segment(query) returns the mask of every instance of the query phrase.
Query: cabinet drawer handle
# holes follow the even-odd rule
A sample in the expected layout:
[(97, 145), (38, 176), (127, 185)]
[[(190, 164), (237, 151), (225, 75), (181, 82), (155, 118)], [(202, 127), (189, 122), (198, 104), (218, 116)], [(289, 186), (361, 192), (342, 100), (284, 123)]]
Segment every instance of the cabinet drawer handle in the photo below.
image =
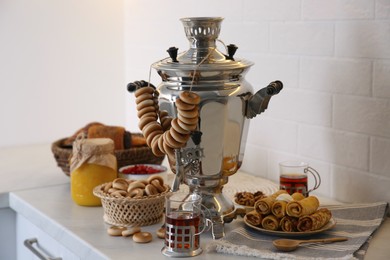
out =
[(60, 257), (56, 258), (48, 257), (50, 256), (45, 256), (45, 253), (42, 252), (39, 247), (35, 248), (33, 245), (35, 242), (38, 246), (38, 242), (37, 238), (29, 238), (31, 239), (27, 239), (24, 241), (24, 245), (33, 253), (40, 259), (43, 260), (62, 260), (62, 258)]

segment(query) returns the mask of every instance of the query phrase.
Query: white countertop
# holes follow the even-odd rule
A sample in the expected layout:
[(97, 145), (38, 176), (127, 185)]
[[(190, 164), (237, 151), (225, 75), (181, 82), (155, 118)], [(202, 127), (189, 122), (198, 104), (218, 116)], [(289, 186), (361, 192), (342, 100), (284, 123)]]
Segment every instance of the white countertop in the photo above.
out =
[[(142, 255), (148, 259), (165, 257), (160, 252), (163, 245), (163, 240), (157, 238), (155, 233), (161, 226), (163, 222), (150, 226), (142, 227), (142, 230), (151, 232), (154, 236), (153, 242), (146, 244), (138, 244), (133, 242), (131, 238), (115, 237), (109, 236), (106, 231), (108, 225), (104, 224), (103, 219), (103, 211), (102, 207), (83, 207), (77, 205), (70, 199), (69, 184), (62, 184), (36, 189), (32, 189), (14, 192), (10, 192), (10, 207), (27, 218), (34, 224), (72, 251), (77, 253), (83, 259), (105, 259), (106, 257), (110, 259), (127, 259), (132, 257)], [(195, 259), (211, 259), (215, 260), (224, 259), (237, 259), (237, 257), (213, 253), (203, 253)], [(201, 236), (201, 244), (204, 249), (205, 245), (212, 240), (210, 232)], [(227, 231), (242, 223), (242, 221), (235, 221), (225, 225)]]
[(57, 167), (56, 162), (52, 153), (50, 144), (45, 144), (41, 145), (35, 145), (19, 147), (4, 148), (0, 149), (0, 208), (8, 205), (8, 198), (7, 193), (11, 191), (15, 191), (48, 186), (69, 183), (69, 177), (62, 173), (61, 169)]
[[(103, 209), (99, 207), (82, 207), (75, 204), (70, 197), (69, 177), (62, 173), (61, 169), (57, 167), (50, 149), (50, 145), (37, 145), (28, 147), (0, 149), (0, 176), (2, 180), (0, 184), (0, 208), (9, 206), (18, 213), (22, 215), (70, 250), (78, 255), (83, 259), (129, 259), (133, 256), (142, 256), (146, 259), (156, 258), (160, 259), (169, 258), (162, 255), (160, 251), (163, 245), (163, 241), (155, 236), (152, 242), (148, 244), (136, 244), (130, 238), (112, 237), (106, 234), (107, 225), (102, 221)], [(367, 253), (366, 259), (387, 259), (390, 254), (390, 248), (387, 244), (390, 239), (390, 221), (388, 218), (374, 236)], [(237, 190), (231, 183), (238, 183), (247, 190), (251, 190), (257, 187), (266, 187), (271, 190), (277, 185), (269, 181), (240, 172), (229, 178), (229, 183), (225, 186), (224, 190), (228, 197), (232, 197)], [(194, 259), (238, 259), (239, 257), (230, 255), (205, 252), (198, 256)], [(241, 218), (225, 225), (225, 232), (243, 224)], [(201, 236), (201, 245), (204, 249), (208, 243), (212, 241), (210, 232)], [(160, 227), (162, 223), (146, 227), (142, 229), (154, 233)], [(241, 259), (251, 259), (246, 256)], [(326, 200), (325, 204), (331, 202)]]

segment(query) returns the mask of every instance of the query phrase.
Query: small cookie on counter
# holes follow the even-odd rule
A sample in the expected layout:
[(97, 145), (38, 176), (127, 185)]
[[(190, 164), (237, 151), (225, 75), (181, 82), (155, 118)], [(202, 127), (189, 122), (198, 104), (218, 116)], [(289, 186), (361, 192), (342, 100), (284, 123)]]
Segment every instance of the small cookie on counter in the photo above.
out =
[(126, 230), (126, 227), (125, 227), (112, 226), (107, 229), (107, 233), (111, 236), (122, 236), (122, 232)]
[(156, 234), (158, 238), (163, 239), (165, 238), (166, 231), (165, 227), (162, 227), (156, 231)]
[(151, 242), (153, 238), (151, 233), (147, 232), (138, 232), (133, 235), (133, 241), (137, 243), (147, 243)]
[(130, 227), (123, 231), (122, 232), (122, 236), (126, 237), (131, 236), (139, 232), (141, 232), (141, 228), (137, 226), (133, 227)]

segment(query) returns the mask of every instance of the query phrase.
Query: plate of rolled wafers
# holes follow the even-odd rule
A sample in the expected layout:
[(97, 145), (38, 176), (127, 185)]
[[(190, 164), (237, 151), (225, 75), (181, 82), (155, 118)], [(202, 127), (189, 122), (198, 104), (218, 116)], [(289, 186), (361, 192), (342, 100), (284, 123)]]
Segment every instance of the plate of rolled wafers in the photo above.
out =
[(254, 205), (254, 209), (246, 214), (244, 218), (244, 223), (251, 228), (260, 232), (272, 235), (297, 237), (298, 236), (307, 236), (323, 232), (332, 228), (337, 224), (330, 210), (324, 207), (320, 207), (318, 198), (314, 196), (305, 197), (300, 193), (289, 195), (285, 190), (279, 190), (273, 194), (257, 201)]

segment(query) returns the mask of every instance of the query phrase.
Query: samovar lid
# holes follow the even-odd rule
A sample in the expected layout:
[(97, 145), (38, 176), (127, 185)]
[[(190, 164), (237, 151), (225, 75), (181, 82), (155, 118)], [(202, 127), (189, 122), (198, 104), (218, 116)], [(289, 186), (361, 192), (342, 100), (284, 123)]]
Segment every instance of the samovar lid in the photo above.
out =
[(177, 54), (178, 49), (174, 47), (168, 48), (169, 57), (152, 64), (152, 67), (158, 71), (160, 75), (163, 75), (168, 78), (178, 76), (177, 74), (188, 71), (211, 72), (219, 72), (223, 71), (229, 74), (232, 70), (236, 74), (241, 74), (248, 68), (254, 64), (250, 61), (234, 57), (237, 47), (233, 44), (226, 46), (226, 55), (217, 49), (216, 44), (220, 32), (221, 24), (223, 18), (219, 17), (190, 17), (180, 19), (183, 24), (186, 36), (190, 43), (190, 47), (187, 51)]

